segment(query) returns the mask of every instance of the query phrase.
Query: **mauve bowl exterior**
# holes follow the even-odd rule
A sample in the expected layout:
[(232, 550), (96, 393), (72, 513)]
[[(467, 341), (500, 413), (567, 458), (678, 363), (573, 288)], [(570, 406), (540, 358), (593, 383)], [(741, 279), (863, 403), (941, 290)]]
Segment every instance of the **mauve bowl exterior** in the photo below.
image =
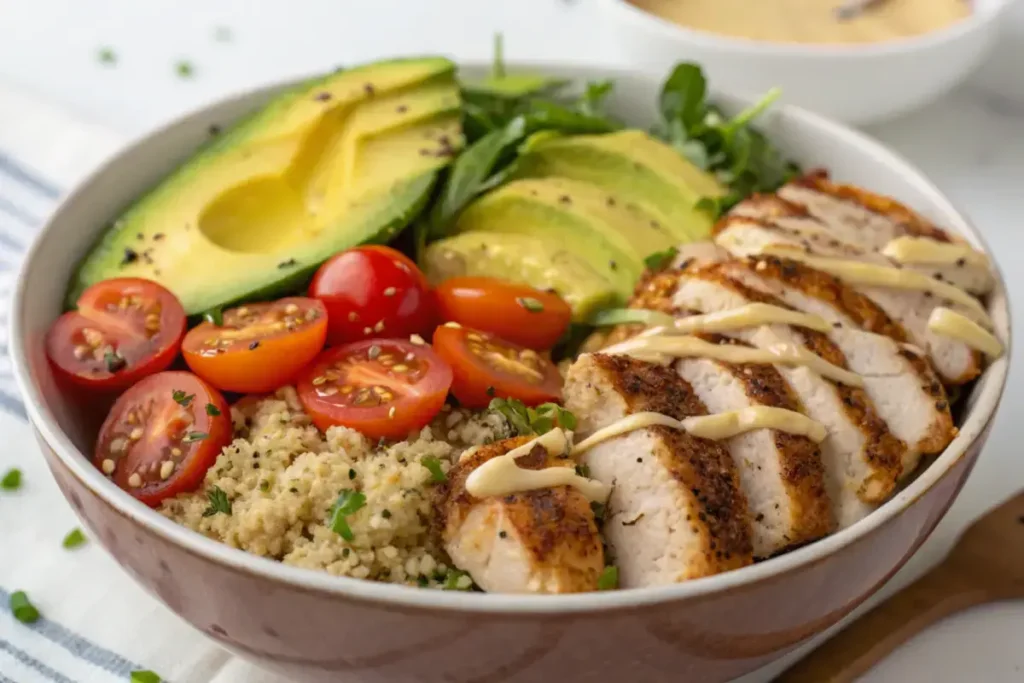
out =
[[(63, 493), (92, 534), (138, 583), (187, 621), (230, 650), (296, 681), (445, 681), (449, 683), (504, 681), (725, 681), (765, 665), (841, 619), (899, 569), (933, 529), (958, 493), (987, 437), (1008, 371), (1008, 357), (995, 362), (971, 394), (959, 437), (915, 481), (869, 518), (827, 539), (753, 567), (675, 586), (564, 597), (478, 595), (410, 589), (339, 578), (283, 566), (220, 545), (175, 525), (121, 492), (87, 462), (92, 438), (80, 407), (57, 389), (43, 354), (42, 335), (59, 310), (64, 280), (53, 273), (68, 273), (106, 221), (199, 144), (211, 124), (232, 120), (267, 98), (270, 88), (209, 107), (137, 142), (91, 177), (64, 202), (27, 257), (12, 308), (12, 358), (43, 453)], [(800, 161), (829, 165), (841, 178), (893, 194), (985, 247), (968, 222), (915, 169), (871, 140), (801, 110), (786, 108), (763, 121), (766, 131)], [(661, 75), (619, 73), (576, 67), (543, 67), (554, 74), (585, 81), (612, 75), (619, 83), (611, 106), (640, 125), (649, 120)], [(991, 306), (998, 334), (1009, 341), (1009, 309), (1001, 279)], [(726, 99), (723, 104), (734, 111), (744, 103)]]

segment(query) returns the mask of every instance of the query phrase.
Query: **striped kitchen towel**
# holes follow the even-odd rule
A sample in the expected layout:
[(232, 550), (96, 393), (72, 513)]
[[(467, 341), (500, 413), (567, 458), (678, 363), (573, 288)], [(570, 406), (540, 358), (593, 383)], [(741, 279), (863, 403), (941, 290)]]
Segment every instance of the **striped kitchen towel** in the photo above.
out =
[[(0, 683), (109, 683), (129, 681), (132, 670), (150, 670), (175, 683), (283, 683), (281, 678), (260, 671), (224, 652), (144, 592), (93, 542), (69, 551), (62, 547), (62, 538), (79, 523), (52, 481), (28, 427), (22, 403), (12, 379), (7, 347), (9, 301), (21, 256), (64, 192), (120, 146), (117, 134), (83, 122), (31, 96), (0, 86), (0, 435), (0, 477), (13, 467), (23, 471), (21, 488), (14, 492), (0, 489)], [(10, 594), (24, 590), (42, 614), (42, 619), (28, 626), (16, 620), (9, 606)]]

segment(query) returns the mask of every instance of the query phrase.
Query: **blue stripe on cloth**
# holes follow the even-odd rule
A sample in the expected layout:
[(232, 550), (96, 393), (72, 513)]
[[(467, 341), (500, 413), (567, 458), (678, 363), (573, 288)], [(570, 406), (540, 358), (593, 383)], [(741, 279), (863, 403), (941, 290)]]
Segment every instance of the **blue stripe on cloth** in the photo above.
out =
[(41, 219), (20, 208), (4, 197), (0, 196), (0, 210), (22, 223), (26, 227), (34, 229), (41, 223)]
[(44, 179), (36, 173), (26, 168), (7, 155), (0, 152), (0, 171), (30, 187), (37, 192), (51, 199), (58, 199), (61, 194), (60, 188)]
[(1, 673), (0, 674), (0, 683), (17, 683), (11, 679), (8, 678)]
[(25, 245), (19, 242), (1, 230), (0, 231), (0, 244), (11, 251), (19, 254), (25, 250)]
[[(79, 659), (117, 675), (127, 678), (132, 671), (145, 668), (74, 633), (62, 625), (42, 617), (37, 622), (25, 626), (66, 650)], [(0, 587), (0, 610), (9, 612), (9, 592)]]
[(10, 643), (0, 639), (0, 652), (6, 652), (26, 667), (35, 671), (56, 683), (75, 683), (75, 682), (36, 659), (27, 653), (15, 647)]
[[(0, 389), (0, 411), (6, 412), (27, 422), (27, 413), (22, 402), (19, 397), (10, 394)], [(2, 589), (0, 589), (0, 594), (2, 594)]]

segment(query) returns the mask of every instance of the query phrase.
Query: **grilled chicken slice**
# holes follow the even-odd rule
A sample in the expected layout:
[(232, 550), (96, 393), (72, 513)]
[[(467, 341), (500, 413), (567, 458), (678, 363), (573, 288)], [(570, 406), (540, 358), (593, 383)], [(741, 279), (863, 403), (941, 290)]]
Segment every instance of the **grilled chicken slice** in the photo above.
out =
[[(952, 384), (965, 383), (980, 374), (982, 358), (980, 354), (961, 341), (931, 332), (928, 328), (928, 320), (932, 310), (939, 305), (954, 309), (970, 317), (975, 317), (974, 312), (954, 302), (946, 301), (927, 292), (878, 287), (856, 286), (856, 290), (862, 294), (886, 316), (898, 323), (902, 330), (897, 339), (907, 338), (921, 348), (926, 349), (936, 368), (946, 381)], [(781, 244), (819, 253), (851, 259), (850, 251), (857, 252), (859, 248), (834, 240), (811, 240), (806, 232), (774, 228), (744, 216), (724, 220), (716, 237), (717, 242), (739, 258), (756, 254), (765, 246)], [(852, 260), (878, 263), (877, 259), (854, 255)], [(883, 256), (884, 265), (890, 265)]]
[[(733, 461), (723, 445), (664, 426), (650, 426), (601, 442), (581, 455), (591, 476), (613, 487), (605, 512), (604, 537), (618, 567), (621, 587), (636, 587), (672, 583), (714, 574), (751, 563), (750, 517)], [(641, 412), (659, 412), (678, 419), (708, 413), (689, 387), (672, 369), (623, 356), (589, 354), (581, 356), (569, 370), (564, 391), (566, 406), (578, 417), (577, 435), (582, 438), (626, 416)]]
[[(827, 492), (821, 454), (817, 445), (808, 438), (769, 429), (759, 429), (728, 439), (725, 443), (739, 471), (741, 486), (753, 517), (753, 539), (754, 557), (769, 557), (787, 548), (815, 540), (830, 533), (835, 527)], [(786, 382), (773, 366), (762, 364), (732, 364), (705, 358), (684, 358), (675, 363), (676, 370), (693, 388), (699, 400), (714, 414), (756, 406), (774, 407), (803, 412), (802, 407)], [(706, 341), (723, 344), (740, 343), (735, 340), (717, 335), (701, 335)]]
[[(455, 565), (470, 574), (477, 585), (487, 592), (556, 594), (597, 590), (598, 579), (604, 568), (603, 546), (588, 499), (575, 488), (564, 486), (526, 491), (505, 496), (477, 499), (466, 491), (466, 480), (470, 473), (484, 463), (528, 442), (528, 437), (501, 440), (479, 448), (465, 457), (449, 472), (448, 479), (438, 490), (439, 530), (445, 548)], [(515, 460), (518, 466), (527, 469), (543, 469), (547, 467), (575, 467), (576, 463), (567, 455), (550, 455), (545, 447), (538, 444), (529, 453)]]
[(916, 470), (920, 454), (938, 453), (948, 445), (953, 435), (953, 423), (945, 390), (928, 363), (912, 346), (900, 342), (902, 330), (865, 298), (831, 277), (795, 263), (782, 264), (777, 258), (769, 257), (760, 259), (734, 260), (723, 262), (721, 268), (724, 273), (752, 289), (772, 295), (797, 310), (818, 315), (833, 323), (829, 338), (845, 356), (847, 368), (863, 377), (865, 390), (876, 411), (892, 432), (908, 446), (902, 465), (902, 477)]
[[(877, 414), (870, 399), (862, 389), (831, 382), (807, 367), (776, 365), (775, 369), (786, 380), (809, 417), (823, 424), (829, 435), (820, 445), (828, 492), (834, 516), (841, 529), (864, 517), (893, 492), (901, 472), (906, 445), (893, 435), (886, 424)], [(674, 275), (677, 280), (672, 302), (681, 308), (706, 313), (732, 310), (754, 302), (789, 308), (783, 301), (751, 289), (728, 277), (719, 265), (691, 267)], [(825, 334), (808, 329), (776, 324), (738, 330), (728, 334), (759, 348), (770, 348), (780, 343), (802, 347), (838, 367), (846, 367), (845, 355)]]

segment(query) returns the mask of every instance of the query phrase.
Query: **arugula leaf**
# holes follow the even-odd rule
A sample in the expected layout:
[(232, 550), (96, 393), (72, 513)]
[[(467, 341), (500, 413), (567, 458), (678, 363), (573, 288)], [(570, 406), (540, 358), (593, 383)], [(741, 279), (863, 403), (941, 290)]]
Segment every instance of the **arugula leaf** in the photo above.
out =
[(617, 566), (611, 565), (604, 569), (598, 580), (598, 591), (613, 590), (618, 588), (619, 579)]
[(533, 408), (525, 406), (522, 402), (516, 399), (493, 398), (489, 405), (489, 409), (502, 415), (519, 436), (542, 435), (557, 427), (568, 430), (574, 430), (576, 426), (576, 419), (574, 414), (558, 405), (553, 403), (546, 403)]
[(176, 389), (172, 391), (172, 398), (175, 402), (184, 407), (188, 407), (196, 396), (193, 394), (188, 394), (182, 390)]
[(8, 470), (0, 481), (0, 489), (7, 491), (13, 491), (17, 490), (21, 487), (22, 479), (22, 473), (20, 469), (14, 468), (9, 470)]
[(646, 309), (622, 308), (600, 310), (592, 316), (589, 322), (593, 325), (599, 327), (627, 324), (642, 324), (646, 326), (668, 326), (673, 324), (674, 320), (670, 315), (657, 311)]
[(66, 549), (74, 549), (84, 544), (87, 540), (83, 532), (80, 528), (75, 528), (66, 535), (62, 542), (62, 547)]
[(344, 489), (340, 493), (331, 511), (330, 528), (348, 542), (354, 541), (354, 535), (349, 526), (346, 517), (353, 514), (366, 505), (366, 497), (363, 493), (350, 489)]
[(440, 461), (437, 457), (431, 456), (426, 456), (421, 459), (420, 463), (430, 472), (432, 480), (436, 483), (442, 483), (447, 481), (447, 476), (441, 467)]
[(660, 270), (668, 266), (678, 253), (678, 249), (673, 246), (663, 251), (653, 253), (644, 259), (645, 266), (650, 270)]
[(41, 616), (38, 610), (29, 600), (27, 594), (23, 591), (16, 591), (10, 594), (9, 601), (9, 606), (15, 618), (19, 621), (26, 624), (36, 623)]
[(465, 583), (460, 581), (464, 577), (468, 577), (469, 573), (456, 569), (448, 569), (443, 586), (443, 590), (457, 590), (470, 591), (473, 587), (472, 581), (470, 581), (469, 585), (464, 587), (460, 587), (459, 583)]
[(147, 670), (137, 670), (130, 673), (130, 683), (162, 683), (162, 678), (154, 672)]
[(602, 81), (588, 82), (583, 95), (580, 100), (578, 107), (582, 113), (590, 115), (600, 115), (603, 110), (603, 105), (604, 101), (614, 88), (614, 83), (611, 79)]
[(211, 517), (219, 513), (223, 513), (227, 515), (232, 515), (232, 505), (225, 492), (216, 485), (208, 491), (207, 495), (209, 502), (209, 506), (202, 514), (203, 517)]
[(223, 313), (221, 307), (216, 307), (202, 313), (202, 317), (206, 322), (219, 327), (223, 325)]
[(693, 63), (680, 63), (672, 72), (663, 86), (659, 102), (663, 121), (653, 131), (695, 165), (715, 175), (729, 190), (725, 197), (700, 200), (697, 209), (709, 212), (715, 219), (752, 192), (772, 192), (799, 173), (799, 167), (785, 158), (762, 133), (751, 127), (751, 123), (778, 99), (780, 92), (777, 88), (769, 92), (757, 102), (730, 119), (707, 101), (707, 83), (701, 68)]

